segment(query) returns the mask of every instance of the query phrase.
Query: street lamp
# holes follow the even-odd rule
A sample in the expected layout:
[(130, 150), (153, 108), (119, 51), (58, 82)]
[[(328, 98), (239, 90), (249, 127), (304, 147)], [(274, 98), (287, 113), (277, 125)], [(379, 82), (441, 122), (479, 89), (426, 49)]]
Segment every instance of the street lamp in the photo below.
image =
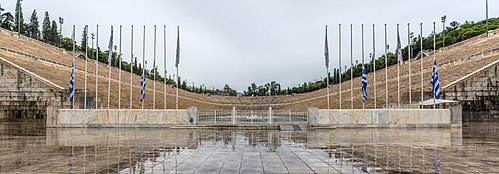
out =
[(61, 17), (59, 17), (60, 29), (60, 48), (62, 48), (62, 26), (64, 22), (64, 19)]
[(489, 34), (488, 19), (488, 0), (486, 0), (486, 36), (487, 38)]
[(443, 32), (442, 30), (443, 38), (443, 47), (445, 47), (445, 27), (446, 15), (445, 15), (441, 17), (441, 21), (443, 24)]

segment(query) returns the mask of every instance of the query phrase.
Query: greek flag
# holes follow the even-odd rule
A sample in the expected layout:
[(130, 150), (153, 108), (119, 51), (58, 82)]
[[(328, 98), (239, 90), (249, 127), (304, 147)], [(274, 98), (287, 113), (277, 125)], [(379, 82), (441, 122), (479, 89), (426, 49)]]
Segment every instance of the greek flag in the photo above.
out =
[(74, 64), (72, 64), (72, 68), (70, 80), (69, 84), (70, 100), (72, 102), (74, 102), (74, 78), (75, 80), (74, 73)]
[(145, 98), (146, 81), (145, 71), (146, 70), (142, 70), (141, 86), (141, 102), (143, 102)]
[(365, 71), (364, 66), (362, 66), (362, 88), (363, 102), (366, 102), (368, 96), (367, 89), (367, 84), (366, 69)]
[(111, 64), (113, 49), (113, 30), (111, 27), (111, 34), (108, 47), (109, 51), (108, 58), (108, 66), (112, 65)]
[(440, 99), (440, 92), (439, 77), (437, 69), (437, 63), (435, 58), (434, 61), (432, 73), (432, 77), (431, 81), (432, 85), (432, 91), (434, 95), (435, 99)]
[(403, 60), (401, 46), (400, 38), (398, 30), (397, 31), (397, 51), (396, 49), (398, 59), (399, 65), (403, 65)]

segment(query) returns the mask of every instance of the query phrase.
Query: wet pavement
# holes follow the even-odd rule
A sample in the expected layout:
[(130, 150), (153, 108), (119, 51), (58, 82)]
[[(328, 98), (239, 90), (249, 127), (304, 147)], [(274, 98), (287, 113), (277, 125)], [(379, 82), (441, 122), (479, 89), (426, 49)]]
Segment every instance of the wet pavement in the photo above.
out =
[(338, 129), (311, 131), (266, 131), (175, 129), (88, 129), (84, 128), (70, 129), (45, 128), (43, 123), (0, 123), (0, 173), (19, 173), (366, 173), (432, 173), (436, 172), (449, 173), (491, 173), (499, 171), (499, 123), (469, 123), (458, 129), (443, 128), (421, 129)]

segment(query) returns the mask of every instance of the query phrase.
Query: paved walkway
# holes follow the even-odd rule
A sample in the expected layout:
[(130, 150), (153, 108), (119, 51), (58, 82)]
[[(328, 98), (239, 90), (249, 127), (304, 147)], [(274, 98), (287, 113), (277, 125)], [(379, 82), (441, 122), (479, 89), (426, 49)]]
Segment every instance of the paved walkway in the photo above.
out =
[(260, 143), (252, 145), (242, 136), (237, 136), (236, 144), (225, 144), (220, 142), (200, 145), (195, 149), (179, 149), (177, 154), (170, 150), (158, 149), (159, 155), (156, 159), (147, 159), (142, 163), (138, 163), (130, 168), (120, 171), (120, 173), (139, 173), (143, 172), (148, 173), (364, 173), (358, 168), (354, 167), (348, 163), (335, 158), (333, 153), (330, 159), (329, 154), (323, 150), (317, 149), (305, 149), (302, 144), (288, 141), (281, 141), (276, 144), (267, 145), (269, 144)]

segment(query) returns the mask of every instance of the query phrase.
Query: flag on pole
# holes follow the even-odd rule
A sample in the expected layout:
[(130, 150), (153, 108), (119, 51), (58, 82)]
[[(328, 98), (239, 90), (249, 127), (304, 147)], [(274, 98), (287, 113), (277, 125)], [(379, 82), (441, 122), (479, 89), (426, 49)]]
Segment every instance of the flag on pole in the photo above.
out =
[(397, 54), (399, 65), (402, 65), (403, 64), (403, 60), (401, 47), (400, 36), (398, 30), (397, 31)]
[(435, 58), (434, 61), (432, 73), (432, 77), (431, 81), (432, 85), (433, 86), (432, 91), (434, 95), (435, 99), (440, 99), (440, 91), (439, 78), (437, 68), (437, 63)]
[(327, 30), (327, 26), (326, 24), (325, 35), (325, 44), (324, 51), (325, 61), (325, 65), (328, 69), (329, 65), (329, 50), (328, 45)]
[(141, 85), (141, 102), (143, 102), (145, 98), (146, 81), (145, 71), (143, 68), (142, 72)]
[(366, 102), (368, 96), (367, 89), (367, 82), (366, 71), (363, 65), (362, 67), (362, 88), (363, 102)]
[(70, 98), (70, 102), (74, 102), (74, 78), (75, 80), (74, 73), (74, 64), (72, 64), (72, 68), (70, 80), (69, 85)]
[(177, 43), (176, 54), (176, 58), (175, 67), (179, 68), (178, 67), (180, 59), (180, 45), (179, 41), (180, 43), (179, 34), (179, 26), (177, 26)]
[(108, 47), (109, 51), (108, 58), (108, 66), (111, 66), (112, 55), (113, 51), (112, 52), (113, 48), (113, 29), (111, 26), (111, 34)]

